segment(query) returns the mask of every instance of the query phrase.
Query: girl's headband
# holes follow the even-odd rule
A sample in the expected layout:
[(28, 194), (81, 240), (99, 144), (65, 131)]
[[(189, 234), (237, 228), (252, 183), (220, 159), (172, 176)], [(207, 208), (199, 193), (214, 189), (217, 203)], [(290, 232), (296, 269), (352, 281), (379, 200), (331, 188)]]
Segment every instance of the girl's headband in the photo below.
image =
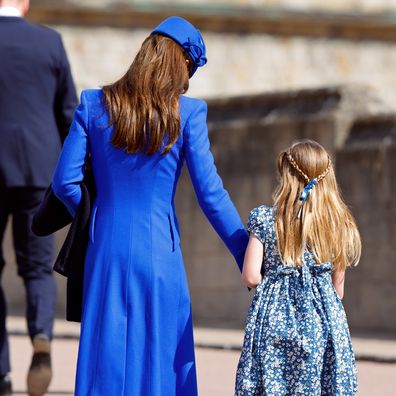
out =
[(312, 179), (309, 178), (306, 174), (299, 166), (293, 157), (290, 148), (286, 153), (286, 158), (290, 164), (305, 181), (305, 186), (299, 198), (302, 202), (302, 206), (300, 209), (297, 217), (300, 218), (302, 210), (304, 204), (307, 200), (309, 196), (311, 191), (316, 185), (316, 184), (326, 176), (330, 170), (331, 166), (331, 159), (328, 155), (328, 164), (324, 172), (317, 177)]

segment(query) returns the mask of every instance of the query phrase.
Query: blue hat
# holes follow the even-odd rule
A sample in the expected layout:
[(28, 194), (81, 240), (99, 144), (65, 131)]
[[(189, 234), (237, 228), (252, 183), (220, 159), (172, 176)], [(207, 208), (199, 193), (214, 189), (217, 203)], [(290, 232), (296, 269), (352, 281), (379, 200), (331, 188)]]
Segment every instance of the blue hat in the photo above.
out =
[(160, 34), (169, 37), (179, 44), (188, 54), (193, 62), (193, 67), (190, 74), (190, 78), (195, 73), (198, 67), (202, 67), (207, 63), (205, 43), (199, 30), (194, 27), (189, 21), (177, 16), (173, 16), (166, 19), (157, 26), (151, 33), (151, 35), (156, 34)]

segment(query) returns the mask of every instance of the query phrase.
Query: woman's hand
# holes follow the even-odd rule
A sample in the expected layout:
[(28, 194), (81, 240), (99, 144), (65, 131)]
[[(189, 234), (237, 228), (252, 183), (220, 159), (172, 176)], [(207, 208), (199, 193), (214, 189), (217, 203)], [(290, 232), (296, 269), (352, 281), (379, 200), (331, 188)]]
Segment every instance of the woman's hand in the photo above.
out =
[(260, 283), (262, 279), (261, 270), (263, 258), (263, 251), (264, 253), (263, 245), (259, 239), (251, 232), (248, 245), (246, 250), (241, 278), (244, 285), (250, 288), (254, 288)]

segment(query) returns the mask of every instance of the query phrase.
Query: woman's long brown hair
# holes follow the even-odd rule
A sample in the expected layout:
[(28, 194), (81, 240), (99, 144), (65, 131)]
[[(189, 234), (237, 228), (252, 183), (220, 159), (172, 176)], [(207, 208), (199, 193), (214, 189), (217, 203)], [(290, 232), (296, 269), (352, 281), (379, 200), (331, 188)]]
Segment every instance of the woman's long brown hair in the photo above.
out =
[[(284, 262), (290, 265), (302, 265), (302, 258), (305, 247), (310, 250), (318, 263), (332, 262), (334, 270), (343, 271), (347, 267), (358, 263), (361, 253), (361, 239), (354, 218), (342, 198), (337, 184), (333, 167), (329, 155), (321, 145), (309, 140), (296, 143), (288, 150), (281, 153), (278, 160), (278, 169), (280, 177), (280, 183), (274, 195), (274, 201), (276, 209), (276, 229), (279, 251)], [(317, 178), (318, 184), (313, 187), (302, 209), (303, 202), (299, 199), (306, 184), (313, 178)]]
[(103, 87), (106, 102), (114, 130), (111, 142), (116, 147), (124, 150), (128, 153), (143, 152), (150, 155), (160, 151), (164, 154), (168, 153), (179, 137), (180, 129), (179, 96), (187, 91), (189, 84), (188, 57), (179, 45), (171, 39), (160, 35), (153, 35), (146, 38), (129, 69), (123, 77), (114, 83)]

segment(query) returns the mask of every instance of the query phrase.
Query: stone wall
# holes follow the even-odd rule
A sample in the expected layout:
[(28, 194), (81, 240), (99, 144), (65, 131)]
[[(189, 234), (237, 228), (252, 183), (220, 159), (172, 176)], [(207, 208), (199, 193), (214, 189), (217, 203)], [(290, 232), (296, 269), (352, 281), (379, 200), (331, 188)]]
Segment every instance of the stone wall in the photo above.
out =
[(348, 282), (352, 291), (347, 293), (345, 304), (351, 324), (357, 329), (368, 331), (376, 331), (380, 330), (394, 335), (396, 330), (396, 273), (395, 269), (396, 255), (396, 115), (383, 115), (355, 120), (345, 145), (337, 153), (337, 164), (340, 184), (345, 197), (355, 214), (362, 235), (363, 247), (361, 264), (355, 269), (348, 272)]
[[(188, 0), (188, 6), (202, 6), (223, 8), (238, 7), (267, 8), (275, 8), (289, 10), (295, 10), (309, 12), (313, 11), (330, 12), (359, 12), (364, 13), (396, 11), (396, 0), (334, 0), (325, 2), (316, 0), (216, 0), (212, 1), (204, 0)], [(103, 0), (99, 2), (96, 0), (68, 0), (69, 4), (74, 4), (78, 6), (85, 5), (93, 7), (102, 7), (123, 4), (127, 5), (164, 6), (174, 5), (185, 6), (187, 0)]]
[[(209, 98), (209, 124), (214, 153), (220, 173), (244, 220), (252, 206), (271, 202), (271, 192), (275, 184), (274, 162), (277, 153), (296, 139), (306, 137), (314, 138), (326, 146), (335, 157), (341, 185), (361, 227), (364, 244), (362, 264), (348, 275), (348, 288), (345, 303), (354, 330), (377, 332), (396, 331), (396, 325), (393, 318), (396, 283), (390, 266), (395, 260), (395, 191), (391, 165), (394, 160), (394, 118), (372, 118), (372, 114), (394, 110), (396, 106), (396, 45), (395, 41), (367, 41), (260, 34), (249, 34), (203, 31), (207, 46), (209, 62), (191, 81), (189, 95)], [(183, 234), (182, 240), (193, 300), (196, 324), (242, 326), (250, 296), (240, 284), (236, 265), (201, 213), (185, 171), (180, 185), (177, 200)], [(137, 28), (119, 28), (54, 25), (64, 38), (78, 89), (95, 87), (114, 81), (124, 73), (149, 30)], [(303, 11), (332, 8), (338, 12), (353, 10), (380, 12), (396, 9), (396, 1), (347, 0), (330, 2), (296, 1), (235, 1), (234, 5), (296, 7)], [(24, 297), (22, 284), (16, 274), (9, 229), (5, 241), (5, 252), (8, 264), (3, 281), (11, 313), (20, 314), (24, 312)], [(65, 281), (58, 276), (59, 292), (57, 312), (60, 317), (64, 316)], [(380, 182), (381, 190), (368, 189), (375, 182)], [(348, 88), (321, 89), (335, 85)], [(65, 232), (58, 234), (58, 246)], [(353, 119), (359, 120), (350, 129)], [(205, 4), (199, 0), (193, 4)]]
[[(169, 15), (164, 5), (176, 5), (172, 12), (185, 14), (194, 19), (203, 32), (207, 46), (208, 64), (198, 72), (191, 81), (190, 95), (211, 98), (289, 90), (294, 90), (336, 85), (364, 85), (381, 99), (381, 109), (396, 109), (396, 80), (393, 72), (396, 68), (396, 26), (386, 11), (396, 11), (396, 1), (375, 0), (353, 0), (322, 2), (307, 0), (273, 0), (263, 1), (235, 0), (231, 2), (199, 0), (188, 2), (188, 6), (205, 5), (215, 8), (211, 11), (203, 11), (198, 8), (183, 7), (185, 1), (178, 0), (124, 1), (129, 7), (122, 8), (119, 1), (100, 2), (87, 0), (74, 2), (69, 1), (62, 5), (37, 0), (31, 14), (32, 19), (51, 25), (63, 35), (78, 88), (82, 89), (102, 85), (115, 80), (125, 72), (144, 39), (159, 20)], [(242, 6), (261, 8), (256, 13), (228, 11), (227, 7)], [(295, 7), (305, 12), (305, 17), (298, 17), (299, 13), (286, 13), (281, 10)], [(349, 17), (338, 14), (348, 10), (359, 12), (361, 17)], [(370, 18), (360, 13), (364, 10), (379, 12)], [(82, 5), (90, 5), (94, 8), (86, 14)], [(265, 11), (274, 6), (278, 7), (281, 11)], [(336, 14), (325, 11), (328, 9), (338, 10)], [(236, 30), (228, 29), (228, 25), (236, 25)], [(324, 12), (315, 15), (317, 7)]]
[[(271, 195), (276, 183), (275, 161), (278, 153), (297, 139), (310, 138), (321, 142), (333, 156), (341, 188), (358, 222), (363, 241), (363, 255), (360, 265), (347, 273), (345, 304), (353, 332), (392, 334), (396, 331), (396, 274), (394, 267), (396, 256), (396, 182), (393, 170), (396, 164), (396, 116), (362, 116), (369, 112), (360, 90), (336, 87), (324, 89), (277, 93), (209, 100), (209, 115), (208, 120), (212, 149), (219, 172), (244, 221), (252, 208), (264, 203), (271, 204)], [(236, 264), (201, 212), (189, 179), (188, 173), (185, 168), (177, 192), (176, 204), (181, 227), (182, 245), (193, 303), (194, 320), (197, 325), (223, 326), (239, 328), (243, 326), (247, 309), (252, 295), (242, 286)], [(10, 234), (8, 229), (5, 244), (5, 251), (8, 264), (3, 280), (11, 314), (22, 314), (24, 310), (24, 297), (22, 283), (16, 277)], [(59, 317), (64, 317), (65, 281), (58, 275), (59, 293), (57, 312)], [(58, 247), (65, 232), (57, 236)]]
[[(366, 132), (362, 132), (363, 122), (350, 123), (358, 114), (367, 111), (353, 99), (360, 93), (337, 89), (324, 90), (209, 101), (209, 122), (214, 153), (219, 171), (244, 220), (250, 209), (263, 203), (271, 204), (271, 195), (276, 183), (275, 161), (278, 153), (297, 139), (311, 138), (323, 144), (334, 157), (341, 187), (358, 221), (362, 235), (364, 248), (360, 266), (348, 272), (347, 278), (345, 303), (353, 332), (390, 333), (396, 331), (396, 322), (389, 316), (394, 312), (396, 297), (396, 280), (394, 274), (390, 275), (396, 256), (394, 227), (395, 213), (392, 202), (395, 198), (389, 171), (393, 163), (389, 146), (389, 133), (384, 137), (380, 130), (384, 128), (375, 116), (371, 120), (367, 141), (374, 139), (369, 145), (359, 142)], [(244, 315), (251, 297), (241, 286), (236, 266), (197, 208), (187, 175), (179, 188), (178, 208), (180, 213), (184, 248), (188, 270), (196, 323), (207, 325), (238, 327), (243, 325)], [(374, 181), (375, 172), (380, 172), (382, 178), (378, 182), (378, 189), (367, 191), (367, 177)], [(371, 274), (375, 257), (375, 275)], [(353, 147), (354, 155), (348, 154)], [(378, 164), (380, 152), (382, 161)], [(194, 223), (194, 229), (188, 226)]]
[[(276, 182), (275, 160), (278, 153), (296, 139), (309, 137), (318, 140), (334, 154), (338, 131), (336, 113), (342, 102), (341, 92), (337, 90), (324, 90), (256, 96), (209, 101), (209, 120), (210, 136), (217, 167), (223, 181), (238, 209), (244, 222), (252, 208), (264, 203), (271, 204), (271, 195)], [(242, 327), (244, 322), (249, 302), (252, 296), (242, 285), (236, 264), (199, 209), (186, 172), (178, 190), (177, 208), (180, 218), (182, 241), (189, 279), (195, 323), (203, 325), (235, 327)]]
[[(396, 108), (396, 81), (393, 70), (396, 70), (396, 44), (383, 42), (358, 42), (342, 40), (303, 38), (282, 38), (268, 35), (252, 34), (245, 35), (235, 34), (205, 33), (209, 63), (204, 68), (200, 69), (191, 81), (189, 95), (210, 98), (310, 88), (343, 84), (365, 86), (370, 94), (368, 99), (362, 96), (363, 100), (369, 100), (376, 109), (380, 110)], [(55, 26), (62, 35), (69, 54), (74, 76), (79, 89), (103, 85), (120, 77), (127, 69), (138, 49), (149, 31), (141, 29), (114, 29), (102, 27), (92, 28)], [(373, 95), (381, 99), (376, 101)]]

